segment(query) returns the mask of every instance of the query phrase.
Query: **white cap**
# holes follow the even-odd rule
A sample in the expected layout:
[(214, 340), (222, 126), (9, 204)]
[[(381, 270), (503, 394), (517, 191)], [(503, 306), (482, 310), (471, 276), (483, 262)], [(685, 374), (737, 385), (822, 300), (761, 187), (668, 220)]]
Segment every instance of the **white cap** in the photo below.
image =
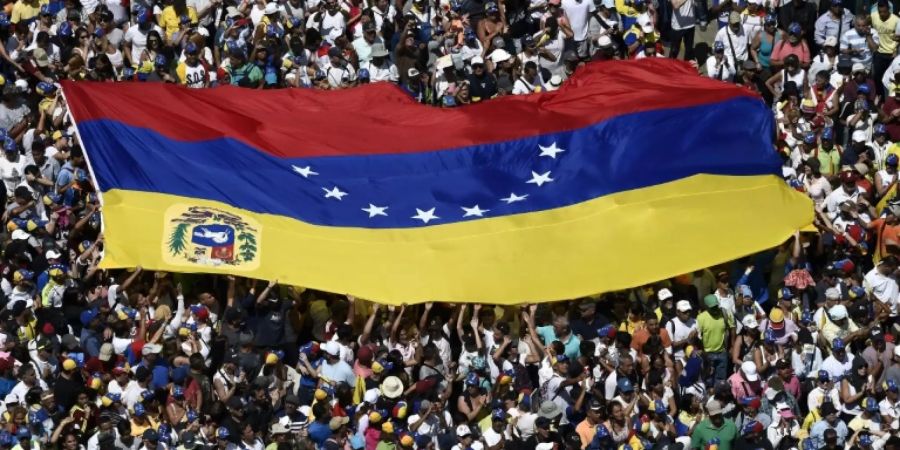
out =
[(470, 435), (471, 431), (468, 425), (466, 424), (462, 424), (456, 427), (456, 434), (458, 438), (459, 438)]
[(374, 405), (377, 401), (380, 395), (380, 390), (376, 388), (367, 390), (364, 394), (363, 400), (370, 405)]
[(412, 78), (416, 77), (420, 75), (420, 71), (414, 67), (410, 67), (408, 71), (408, 77)]
[(761, 0), (748, 0), (749, 5), (750, 4), (761, 5), (763, 4), (763, 1)]
[(867, 72), (866, 66), (861, 63), (854, 63), (852, 66), (852, 73), (861, 72)]
[(861, 130), (857, 130), (852, 133), (852, 141), (855, 143), (860, 143), (865, 142), (867, 141), (867, 137), (865, 131)]
[(649, 15), (643, 14), (638, 18), (637, 22), (640, 27), (643, 33), (653, 33), (655, 30), (651, 19)]
[(145, 344), (142, 349), (142, 355), (157, 354), (161, 353), (162, 349), (162, 346), (158, 344)]
[(612, 45), (612, 41), (610, 37), (607, 35), (603, 35), (598, 38), (598, 46), (602, 48), (603, 47), (608, 47)]
[(505, 50), (501, 48), (493, 51), (489, 57), (491, 61), (496, 64), (505, 61), (509, 60), (512, 56)]
[(748, 314), (741, 320), (741, 324), (746, 328), (755, 329), (753, 328), (758, 328), (759, 324), (757, 320), (753, 314)]
[(31, 236), (31, 235), (23, 230), (19, 229), (17, 229), (12, 232), (11, 236), (12, 240), (28, 240)]
[(553, 91), (558, 90), (563, 82), (563, 78), (559, 75), (553, 75), (548, 82), (547, 89), (549, 91)]
[(663, 288), (657, 294), (659, 301), (664, 301), (673, 297), (673, 296), (672, 292), (668, 289), (667, 288)]
[(274, 14), (278, 12), (278, 9), (276, 3), (272, 2), (268, 2), (265, 7), (264, 12), (265, 15)]
[(681, 300), (676, 303), (676, 310), (682, 312), (692, 311), (692, 307), (689, 301), (685, 300)]
[(484, 64), (484, 60), (483, 57), (479, 56), (475, 56), (471, 58), (470, 63), (472, 65), (480, 64)]
[(841, 297), (840, 291), (836, 288), (832, 287), (825, 290), (825, 298), (829, 300), (839, 300)]
[(335, 341), (329, 341), (325, 344), (324, 349), (324, 351), (329, 354), (333, 356), (339, 356), (340, 350), (340, 345)]
[(27, 92), (29, 86), (27, 81), (22, 79), (20, 79), (15, 81), (14, 85), (18, 88), (20, 92)]
[(843, 305), (838, 304), (834, 306), (828, 310), (828, 314), (832, 320), (841, 320), (847, 318), (848, 314), (847, 308)]
[(778, 402), (776, 405), (775, 409), (779, 411), (784, 410), (790, 410), (791, 408), (787, 403), (783, 402)]
[(827, 46), (836, 47), (838, 43), (837, 38), (836, 36), (827, 36), (825, 40), (823, 46)]
[(436, 67), (439, 71), (453, 66), (452, 56), (448, 54), (441, 57), (436, 60)]
[(59, 252), (52, 249), (49, 249), (45, 254), (46, 259), (58, 259), (62, 256)]
[(757, 370), (756, 364), (751, 361), (746, 361), (741, 364), (741, 371), (745, 377), (749, 381), (754, 382), (759, 380), (759, 376)]

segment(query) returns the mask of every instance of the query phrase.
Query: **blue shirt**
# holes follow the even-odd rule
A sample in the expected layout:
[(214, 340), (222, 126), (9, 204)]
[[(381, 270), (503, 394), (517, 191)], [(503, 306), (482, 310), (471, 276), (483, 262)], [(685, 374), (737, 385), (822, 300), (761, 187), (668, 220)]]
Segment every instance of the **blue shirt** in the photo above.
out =
[(91, 358), (99, 356), (100, 347), (101, 345), (98, 333), (89, 329), (83, 328), (81, 333), (80, 340), (86, 354)]
[[(565, 349), (565, 355), (571, 359), (574, 359), (578, 357), (580, 353), (580, 340), (575, 335), (570, 333), (568, 341), (564, 343)], [(547, 325), (549, 326), (537, 327), (537, 333), (541, 338), (545, 346), (546, 345), (550, 345), (553, 341), (560, 340), (556, 335), (552, 325)]]
[[(72, 182), (75, 178), (75, 169), (70, 162), (67, 162), (59, 172), (56, 184), (57, 189), (65, 186)], [(74, 205), (75, 197), (75, 190), (69, 187), (63, 194), (64, 205), (69, 206)]]
[(828, 429), (834, 429), (837, 434), (837, 444), (839, 447), (843, 447), (848, 435), (848, 429), (844, 422), (839, 420), (835, 426), (831, 426), (827, 421), (823, 419), (813, 424), (810, 431), (810, 438), (814, 440), (817, 448), (822, 448), (825, 446), (824, 437), (824, 432)]
[(331, 437), (332, 433), (330, 429), (329, 424), (316, 421), (309, 426), (308, 431), (309, 438), (317, 445), (317, 448), (321, 448), (324, 444), (327, 439)]
[(320, 377), (324, 378), (336, 384), (343, 381), (352, 387), (354, 387), (356, 382), (356, 377), (348, 363), (340, 359), (336, 364), (323, 363), (319, 368)]

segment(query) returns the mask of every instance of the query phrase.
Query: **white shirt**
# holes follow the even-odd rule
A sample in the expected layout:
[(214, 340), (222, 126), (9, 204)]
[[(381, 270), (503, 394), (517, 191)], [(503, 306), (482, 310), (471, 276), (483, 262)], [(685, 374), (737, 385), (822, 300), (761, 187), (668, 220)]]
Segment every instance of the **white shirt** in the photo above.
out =
[(825, 205), (828, 212), (834, 212), (838, 211), (838, 206), (845, 201), (851, 200), (855, 203), (860, 194), (867, 192), (862, 188), (857, 186), (857, 189), (852, 194), (848, 194), (841, 185), (825, 198)]
[(588, 26), (591, 15), (596, 9), (592, 0), (562, 0), (561, 5), (568, 19), (574, 35), (573, 39), (576, 41), (582, 41), (588, 38)]
[(539, 91), (535, 89), (540, 88), (540, 79), (537, 80), (533, 83), (529, 82), (520, 76), (516, 80), (513, 87), (512, 94), (515, 95), (524, 95), (533, 93)]
[(710, 55), (706, 61), (706, 73), (709, 78), (711, 78), (722, 81), (727, 81), (731, 79), (735, 72), (732, 62), (729, 58), (723, 58), (721, 61), (716, 59), (715, 55)]
[(125, 33), (123, 42), (131, 44), (131, 57), (136, 61), (132, 61), (136, 64), (139, 59), (141, 54), (146, 48), (147, 44), (147, 39), (149, 32), (155, 30), (161, 35), (163, 35), (163, 31), (159, 26), (154, 24), (145, 31), (142, 31), (138, 25), (131, 25)]
[[(731, 67), (735, 67), (734, 56), (740, 61), (746, 61), (748, 58), (748, 52), (750, 40), (750, 34), (745, 25), (742, 25), (742, 29), (740, 33), (736, 34), (732, 32), (730, 27), (726, 26), (718, 31), (715, 37), (715, 41), (723, 43), (725, 50), (725, 57), (732, 63)], [(733, 54), (732, 52), (733, 45)]]
[(0, 156), (0, 175), (5, 185), (7, 196), (11, 198), (15, 189), (24, 179), (25, 158), (20, 157), (14, 162), (9, 161), (5, 156)]
[(122, 394), (122, 401), (129, 409), (133, 409), (135, 403), (139, 403), (141, 400), (141, 395), (146, 389), (140, 386), (137, 381), (132, 380), (128, 384)]
[(822, 364), (821, 369), (827, 371), (832, 379), (836, 379), (844, 376), (845, 373), (849, 372), (852, 368), (852, 362), (855, 356), (851, 353), (847, 351), (847, 359), (845, 363), (842, 363), (836, 359), (832, 355), (825, 359)]
[[(666, 329), (670, 335), (672, 342), (682, 341), (686, 339), (692, 331), (696, 331), (697, 327), (696, 320), (690, 317), (687, 322), (682, 322), (678, 317), (674, 317), (666, 326)], [(673, 358), (681, 360), (685, 359), (684, 347), (678, 350), (673, 352)]]
[(898, 313), (898, 295), (900, 295), (900, 287), (896, 281), (892, 278), (881, 274), (876, 266), (868, 272), (865, 277), (865, 284), (869, 287), (876, 298), (890, 308), (890, 317), (896, 317)]

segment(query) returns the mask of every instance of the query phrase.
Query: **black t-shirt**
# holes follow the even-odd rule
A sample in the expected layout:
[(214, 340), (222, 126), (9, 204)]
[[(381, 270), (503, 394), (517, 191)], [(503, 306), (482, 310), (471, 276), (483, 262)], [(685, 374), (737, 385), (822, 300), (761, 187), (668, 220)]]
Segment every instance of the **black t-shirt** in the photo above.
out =
[(485, 72), (482, 77), (478, 77), (473, 74), (468, 75), (467, 79), (470, 84), (470, 93), (472, 98), (478, 98), (483, 101), (491, 98), (497, 94), (497, 86), (496, 81), (493, 76)]
[(78, 395), (84, 390), (84, 382), (82, 379), (80, 374), (76, 373), (70, 380), (61, 376), (56, 381), (53, 390), (54, 395), (57, 402), (60, 405), (67, 411), (71, 409), (76, 403)]
[(774, 450), (773, 446), (769, 440), (764, 438), (760, 438), (754, 442), (750, 442), (743, 437), (739, 437), (735, 442), (733, 446), (733, 450)]
[(290, 307), (290, 303), (279, 300), (273, 301), (266, 300), (256, 305), (257, 327), (255, 342), (257, 347), (279, 347), (283, 344), (282, 340), (284, 335), (287, 311)]
[(582, 340), (592, 340), (598, 337), (597, 330), (611, 323), (610, 320), (604, 315), (599, 313), (595, 313), (594, 318), (588, 322), (579, 317), (570, 321), (570, 327), (573, 334), (581, 336)]

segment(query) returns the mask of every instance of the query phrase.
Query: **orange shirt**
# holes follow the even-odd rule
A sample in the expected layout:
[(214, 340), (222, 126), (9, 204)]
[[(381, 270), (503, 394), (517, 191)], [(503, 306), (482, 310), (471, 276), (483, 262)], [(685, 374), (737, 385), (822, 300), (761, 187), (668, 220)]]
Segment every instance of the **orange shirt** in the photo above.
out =
[[(632, 336), (631, 347), (639, 353), (642, 353), (642, 347), (650, 339), (650, 333), (646, 328), (642, 328), (635, 331)], [(659, 333), (662, 342), (662, 346), (665, 348), (671, 347), (672, 343), (667, 331), (665, 328), (660, 328)]]
[(591, 425), (586, 418), (576, 426), (576, 433), (580, 436), (582, 444), (582, 449), (586, 449), (588, 445), (592, 442), (596, 433), (597, 425)]
[(879, 218), (871, 222), (868, 229), (876, 235), (878, 248), (882, 257), (887, 256), (886, 242), (890, 242), (893, 245), (900, 245), (900, 225), (885, 225), (882, 230), (885, 220), (884, 218)]

